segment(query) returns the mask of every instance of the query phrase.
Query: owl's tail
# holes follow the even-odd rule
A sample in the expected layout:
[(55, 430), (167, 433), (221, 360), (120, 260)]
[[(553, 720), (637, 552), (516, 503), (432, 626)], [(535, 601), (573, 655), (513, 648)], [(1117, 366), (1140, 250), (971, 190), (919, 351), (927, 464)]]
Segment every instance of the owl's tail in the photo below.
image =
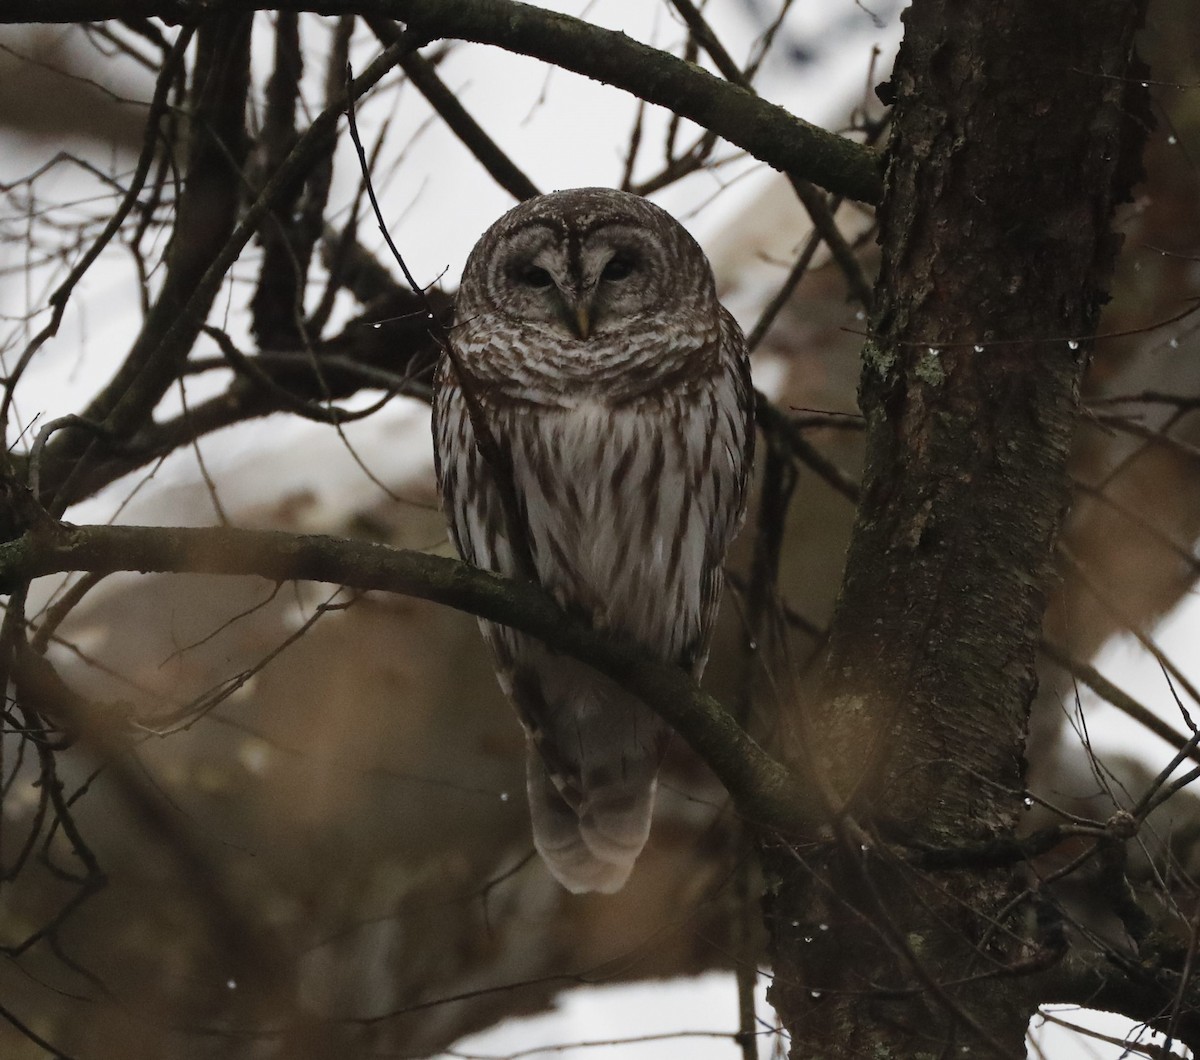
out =
[(570, 891), (614, 893), (624, 885), (649, 834), (655, 793), (658, 756), (651, 755), (626, 763), (618, 775), (601, 775), (591, 778), (591, 786), (581, 790), (562, 778), (552, 776), (532, 740), (527, 753), (527, 785), (535, 846), (556, 879)]

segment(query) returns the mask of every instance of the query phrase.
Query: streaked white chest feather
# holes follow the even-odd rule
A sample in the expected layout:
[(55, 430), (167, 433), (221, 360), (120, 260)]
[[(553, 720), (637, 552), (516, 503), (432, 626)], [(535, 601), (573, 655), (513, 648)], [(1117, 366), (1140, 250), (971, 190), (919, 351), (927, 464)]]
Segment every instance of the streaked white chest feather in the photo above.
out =
[[(697, 490), (694, 463), (704, 448), (703, 438), (686, 438), (687, 433), (701, 428), (699, 417), (686, 417), (679, 430), (664, 423), (660, 406), (609, 408), (594, 402), (584, 402), (571, 409), (540, 412), (513, 423), (513, 471), (517, 492), (523, 499), (531, 547), (544, 585), (564, 602), (584, 609), (594, 624), (628, 633), (671, 658), (697, 633), (706, 596), (703, 578), (713, 525), (713, 490), (702, 482)], [(723, 478), (734, 473), (727, 460)]]
[[(632, 636), (665, 660), (700, 662), (717, 601), (724, 553), (742, 518), (747, 461), (746, 422), (733, 378), (726, 376), (693, 393), (613, 406), (589, 399), (565, 408), (514, 402), (493, 411), (492, 430), (511, 458), (514, 491), (540, 582), (567, 608), (582, 611), (593, 624)], [(452, 456), (444, 472), (448, 513), (465, 557), (484, 567), (515, 575), (504, 517), (491, 472), (476, 449), (473, 432), (461, 394), (451, 390), (440, 414), (441, 451)], [(522, 638), (506, 636), (515, 651)], [(475, 500), (464, 484), (476, 482)]]

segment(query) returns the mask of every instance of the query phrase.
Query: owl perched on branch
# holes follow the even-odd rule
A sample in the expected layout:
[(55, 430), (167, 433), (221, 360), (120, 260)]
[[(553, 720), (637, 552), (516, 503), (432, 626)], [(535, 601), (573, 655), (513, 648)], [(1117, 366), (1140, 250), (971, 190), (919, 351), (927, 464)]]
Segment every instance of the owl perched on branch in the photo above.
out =
[[(638, 196), (606, 189), (575, 189), (537, 197), (520, 204), (487, 229), (469, 256), (457, 298), (456, 322), (436, 374), (433, 405), (436, 472), (451, 536), (466, 562), (512, 576), (531, 576), (565, 608), (599, 628), (633, 638), (655, 656), (701, 675), (722, 587), (725, 552), (743, 520), (753, 447), (753, 399), (745, 339), (716, 297), (713, 275), (701, 248), (672, 216)], [(610, 678), (505, 626), (482, 622), (503, 689), (515, 704), (529, 737), (527, 783), (535, 844), (554, 876), (572, 891), (616, 891), (624, 884), (649, 832), (657, 771), (670, 733), (659, 717)]]

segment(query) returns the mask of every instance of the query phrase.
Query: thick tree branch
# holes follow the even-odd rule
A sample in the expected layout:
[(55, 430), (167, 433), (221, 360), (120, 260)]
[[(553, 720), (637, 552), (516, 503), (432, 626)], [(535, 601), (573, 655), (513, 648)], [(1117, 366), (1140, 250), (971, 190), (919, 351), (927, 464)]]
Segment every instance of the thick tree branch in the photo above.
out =
[(12, 0), (0, 12), (0, 23), (97, 21), (135, 16), (185, 23), (218, 11), (291, 10), (333, 15), (355, 14), (399, 19), (419, 40), (458, 39), (491, 45), (538, 59), (622, 89), (696, 122), (780, 171), (855, 200), (875, 203), (882, 192), (882, 177), (878, 156), (869, 148), (805, 122), (780, 107), (665, 52), (575, 18), (509, 0), (234, 0), (200, 3), (106, 0)]
[[(234, 229), (240, 197), (239, 176), (248, 148), (245, 120), (250, 58), (250, 20), (233, 15), (208, 21), (197, 34), (198, 48), (192, 75), (191, 105), (195, 132), (190, 138), (186, 175), (175, 213), (174, 230), (165, 256), (166, 270), (163, 285), (125, 359), (84, 412), (84, 419), (103, 424), (107, 436), (123, 438), (133, 433), (149, 415), (174, 380), (220, 287), (216, 284), (202, 285), (201, 280)], [(97, 433), (68, 430), (59, 435), (47, 456), (42, 482), (46, 503), (60, 514), (69, 504), (71, 478), (83, 475), (96, 449)]]
[[(299, 323), (303, 313), (303, 293), (309, 259), (320, 229), (305, 233), (312, 239), (302, 239), (297, 223), (297, 209), (307, 173), (281, 189), (258, 236), (264, 251), (258, 274), (258, 284), (251, 301), (252, 331), (262, 349), (275, 349), (299, 346), (305, 340)], [(299, 34), (299, 15), (288, 11), (277, 18), (274, 69), (266, 85), (262, 141), (265, 151), (264, 176), (275, 172), (295, 145), (297, 137), (296, 115), (303, 65)], [(321, 174), (330, 172), (334, 143), (329, 140), (325, 155), (316, 157), (311, 173)]]
[(867, 148), (810, 124), (740, 88), (659, 50), (632, 40), (623, 33), (597, 28), (577, 19), (507, 0), (390, 0), (411, 33), (430, 40), (449, 37), (493, 45), (531, 56), (622, 89), (692, 120), (781, 171), (862, 201), (876, 201), (881, 190), (881, 173), (876, 155)]
[(795, 836), (810, 829), (815, 819), (808, 795), (791, 773), (768, 755), (715, 699), (700, 689), (681, 669), (649, 659), (635, 644), (614, 641), (568, 618), (548, 596), (533, 586), (514, 582), (451, 559), (349, 539), (237, 529), (73, 526), (44, 529), (0, 545), (0, 591), (10, 594), (33, 578), (74, 570), (105, 574), (121, 571), (254, 575), (274, 581), (304, 580), (339, 584), (356, 589), (390, 591), (433, 601), (536, 635), (552, 648), (582, 659), (636, 694), (668, 721), (711, 768), (732, 795), (740, 813), (758, 825)]

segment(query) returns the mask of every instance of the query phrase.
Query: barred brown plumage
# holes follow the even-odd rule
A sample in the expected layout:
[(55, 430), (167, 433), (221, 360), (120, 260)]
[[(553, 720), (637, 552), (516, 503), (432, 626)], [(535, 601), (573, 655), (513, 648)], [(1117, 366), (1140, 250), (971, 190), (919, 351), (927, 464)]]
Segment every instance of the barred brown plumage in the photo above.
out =
[[(636, 195), (589, 187), (540, 196), (518, 205), (487, 229), (468, 258), (458, 296), (450, 353), (438, 365), (434, 389), (435, 464), (442, 503), (453, 541), (466, 562), (511, 575), (521, 570), (509, 533), (523, 535), (536, 579), (567, 609), (597, 626), (637, 639), (651, 654), (701, 675), (720, 595), (725, 551), (742, 522), (753, 449), (753, 400), (745, 342), (736, 323), (717, 300), (711, 268), (698, 244), (668, 213)], [(530, 740), (527, 773), (534, 842), (556, 878), (572, 891), (615, 891), (625, 883), (649, 832), (656, 776), (669, 731), (657, 715), (607, 677), (506, 627), (480, 622), (495, 655), (500, 683), (517, 708)], [(512, 499), (517, 528), (507, 525), (504, 494)], [(477, 445), (476, 427), (486, 427), (489, 445)]]

